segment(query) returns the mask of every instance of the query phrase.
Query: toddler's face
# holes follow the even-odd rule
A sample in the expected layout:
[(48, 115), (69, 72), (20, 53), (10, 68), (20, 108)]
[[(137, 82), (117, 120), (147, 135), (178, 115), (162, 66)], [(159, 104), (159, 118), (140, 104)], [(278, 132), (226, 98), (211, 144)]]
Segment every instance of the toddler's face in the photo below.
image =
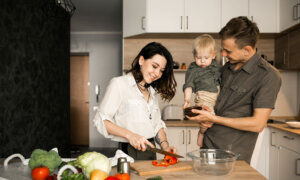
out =
[(197, 65), (203, 67), (203, 68), (208, 66), (211, 65), (212, 61), (215, 57), (216, 56), (215, 54), (208, 51), (197, 51), (197, 53), (194, 58)]

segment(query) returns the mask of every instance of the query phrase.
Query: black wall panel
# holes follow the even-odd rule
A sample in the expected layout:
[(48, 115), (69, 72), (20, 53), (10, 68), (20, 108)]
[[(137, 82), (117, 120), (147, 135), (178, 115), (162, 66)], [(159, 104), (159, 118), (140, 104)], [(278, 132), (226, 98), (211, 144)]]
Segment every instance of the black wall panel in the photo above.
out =
[(0, 5), (0, 157), (6, 157), (13, 153), (20, 153), (28, 157), (35, 148), (40, 148), (48, 150), (54, 147), (58, 147), (60, 155), (64, 157), (69, 157), (69, 136), (70, 102), (69, 98), (70, 80), (69, 76), (70, 72), (70, 16), (64, 9), (56, 5), (53, 0), (1, 0)]

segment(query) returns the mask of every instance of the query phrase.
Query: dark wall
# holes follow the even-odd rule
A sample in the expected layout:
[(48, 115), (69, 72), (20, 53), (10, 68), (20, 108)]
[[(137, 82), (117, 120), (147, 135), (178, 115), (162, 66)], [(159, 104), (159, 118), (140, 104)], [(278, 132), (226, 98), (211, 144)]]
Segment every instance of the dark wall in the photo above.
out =
[(35, 148), (40, 148), (48, 150), (54, 147), (58, 147), (60, 156), (69, 157), (69, 125), (70, 113), (69, 96), (70, 80), (69, 76), (70, 72), (69, 62), (70, 56), (70, 18), (68, 13), (62, 8), (56, 5), (53, 0), (24, 0), (20, 1), (10, 0), (1, 0), (0, 5), (0, 157), (6, 157), (13, 153), (20, 153), (28, 157)]

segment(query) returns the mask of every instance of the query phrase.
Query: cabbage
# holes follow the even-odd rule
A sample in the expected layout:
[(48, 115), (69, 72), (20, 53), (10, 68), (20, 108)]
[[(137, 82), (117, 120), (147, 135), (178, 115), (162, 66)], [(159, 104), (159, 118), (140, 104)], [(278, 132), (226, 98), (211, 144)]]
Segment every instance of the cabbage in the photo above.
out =
[(86, 152), (77, 158), (77, 161), (78, 163), (81, 167), (83, 172), (87, 178), (90, 178), (90, 174), (94, 169), (98, 169), (105, 172), (109, 175), (111, 168), (110, 162), (108, 158), (102, 154), (97, 152)]

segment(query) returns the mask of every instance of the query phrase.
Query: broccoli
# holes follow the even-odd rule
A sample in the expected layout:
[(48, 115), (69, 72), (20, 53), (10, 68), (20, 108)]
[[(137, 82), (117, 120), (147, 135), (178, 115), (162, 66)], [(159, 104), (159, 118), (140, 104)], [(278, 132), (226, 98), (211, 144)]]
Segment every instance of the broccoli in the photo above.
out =
[(32, 153), (30, 157), (29, 163), (29, 167), (32, 169), (39, 166), (45, 166), (51, 171), (49, 172), (53, 172), (62, 162), (61, 158), (57, 152), (53, 150), (51, 150), (48, 152), (44, 150), (40, 149), (35, 149)]

